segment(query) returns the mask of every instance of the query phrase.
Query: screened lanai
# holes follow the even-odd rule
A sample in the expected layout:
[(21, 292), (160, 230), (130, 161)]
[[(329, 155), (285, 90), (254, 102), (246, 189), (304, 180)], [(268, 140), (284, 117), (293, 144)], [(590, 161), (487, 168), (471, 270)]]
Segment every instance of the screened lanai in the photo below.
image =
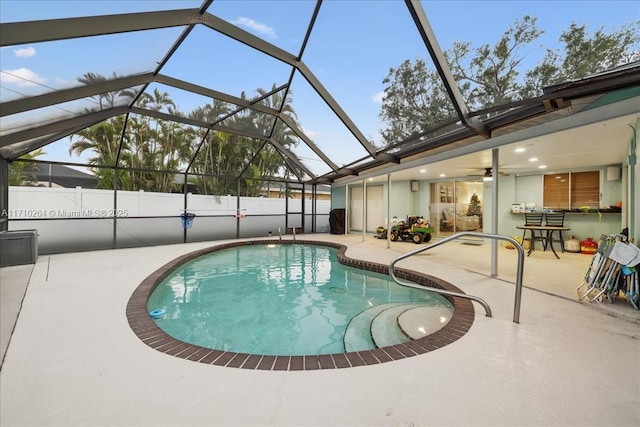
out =
[[(241, 357), (202, 357), (190, 347), (187, 359), (175, 357), (182, 344), (160, 353), (136, 335), (127, 315), (142, 283), (195, 252), (232, 246), (300, 246), (276, 241), (341, 245), (353, 263), (386, 267), (399, 255), (426, 246), (375, 239), (371, 232), (395, 216), (422, 215), (434, 225), (434, 242), (477, 217), (482, 231), (514, 236), (523, 216), (510, 210), (513, 203), (544, 205), (544, 182), (583, 173), (597, 176), (601, 196), (587, 207), (606, 209), (620, 201), (620, 211), (567, 213), (572, 231), (580, 238), (628, 226), (638, 243), (637, 136), (640, 114), (640, 11), (637, 0), (575, 1), (357, 0), (0, 0), (0, 361), (1, 425), (73, 426), (104, 425), (390, 426), (431, 425), (638, 425), (639, 380), (633, 373), (639, 348), (638, 311), (620, 297), (615, 304), (577, 301), (576, 287), (592, 257), (539, 250), (525, 260), (521, 323), (513, 323), (517, 251), (480, 245), (453, 243), (403, 261), (401, 268), (433, 277), (488, 302), (494, 313), (490, 319), (478, 305), (458, 311), (473, 318), (464, 337), (455, 330), (434, 338), (447, 345), (405, 357), (365, 366), (355, 358), (346, 369), (329, 369), (305, 355), (305, 371), (293, 372), (298, 358), (284, 356), (292, 372), (274, 372), (268, 353), (253, 370)], [(374, 286), (371, 279), (356, 281), (335, 267), (329, 275), (306, 264), (279, 264), (286, 257), (276, 254), (258, 275), (272, 278), (274, 291), (291, 294), (277, 277), (298, 276), (305, 280), (305, 301), (325, 292), (342, 297), (342, 286), (367, 297)], [(250, 326), (275, 313), (260, 316), (252, 310), (276, 306), (220, 293), (235, 318)], [(221, 263), (222, 281), (239, 286), (232, 265), (250, 266), (256, 255)], [(175, 287), (175, 300), (198, 299), (199, 290), (189, 281)], [(344, 235), (330, 235), (334, 212), (344, 211)], [(319, 286), (324, 274), (341, 280), (340, 287)], [(20, 265), (4, 268), (9, 254), (23, 255)], [(332, 311), (331, 302), (322, 308), (297, 310), (302, 314)], [(454, 208), (453, 224), (442, 218), (443, 207)], [(480, 213), (469, 215), (473, 197), (479, 198)], [(295, 321), (282, 320), (285, 329), (297, 329)]]
[[(635, 163), (627, 167), (634, 149), (630, 142), (639, 112), (638, 14), (628, 14), (629, 2), (597, 5), (603, 10), (579, 10), (573, 2), (539, 5), (523, 2), (509, 12), (494, 2), (389, 1), (92, 1), (1, 1), (0, 155), (2, 230), (37, 229), (43, 252), (97, 249), (305, 232), (329, 232), (331, 209), (349, 207), (344, 186), (358, 184), (366, 178), (386, 179), (389, 174), (404, 182), (442, 180), (435, 166), (425, 176), (418, 169), (437, 164), (452, 177), (479, 176), (488, 168), (530, 174), (535, 166), (492, 159), (486, 152), (529, 138), (535, 145), (544, 136), (597, 123), (608, 127), (609, 144), (564, 136), (545, 152), (568, 154), (554, 156), (553, 170), (624, 166), (626, 191), (633, 182)], [(593, 50), (597, 65), (568, 70), (558, 43), (572, 31), (599, 41), (597, 31), (606, 23), (608, 33), (620, 34), (619, 49)], [(577, 27), (558, 18), (571, 14)], [(491, 25), (479, 16), (494, 18)], [(635, 207), (633, 197), (624, 204)], [(497, 59), (510, 59), (496, 66)]]

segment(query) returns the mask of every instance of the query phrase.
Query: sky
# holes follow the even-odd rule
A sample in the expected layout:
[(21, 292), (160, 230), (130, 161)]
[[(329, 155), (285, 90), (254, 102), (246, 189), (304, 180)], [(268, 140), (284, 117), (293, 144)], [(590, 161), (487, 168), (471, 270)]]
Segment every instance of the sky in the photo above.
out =
[[(366, 137), (380, 143), (379, 130), (385, 126), (379, 118), (384, 77), (406, 59), (429, 57), (402, 0), (324, 0), (302, 59), (321, 83), (327, 89)], [(152, 71), (180, 34), (181, 28), (164, 29), (0, 48), (0, 98), (2, 102), (20, 97), (77, 85), (77, 78), (87, 72), (99, 73), (105, 76), (134, 74)], [(580, 1), (543, 0), (533, 1), (423, 1), (422, 5), (442, 50), (450, 49), (454, 41), (470, 41), (473, 47), (495, 44), (507, 29), (526, 15), (538, 17), (538, 28), (546, 32), (542, 37), (522, 51), (526, 64), (534, 64), (541, 59), (547, 49), (557, 49), (559, 35), (573, 23), (586, 25), (590, 33), (601, 28), (608, 32), (640, 20), (640, 0)], [(162, 70), (163, 74), (237, 96), (244, 91), (250, 98), (257, 88), (270, 89), (288, 82), (290, 67), (225, 37), (199, 24)], [(316, 2), (308, 0), (214, 0), (209, 12), (297, 56)], [(304, 78), (297, 73), (291, 87), (294, 108), (304, 131), (336, 164), (344, 164), (365, 156), (365, 151)], [(201, 1), (188, 0), (172, 1), (166, 0), (60, 1), (0, 0), (0, 19), (1, 23), (55, 18), (193, 8), (199, 8)], [(92, 100), (80, 100), (35, 112), (2, 118), (2, 132), (56, 119), (62, 114), (78, 112), (91, 105)], [(151, 85), (149, 89), (157, 88), (168, 92), (181, 111), (189, 111), (208, 102), (205, 98), (162, 85)], [(68, 141), (60, 141), (59, 148), (48, 146), (48, 160), (73, 161), (68, 154)], [(299, 153), (317, 173), (329, 172), (311, 151), (299, 147)]]

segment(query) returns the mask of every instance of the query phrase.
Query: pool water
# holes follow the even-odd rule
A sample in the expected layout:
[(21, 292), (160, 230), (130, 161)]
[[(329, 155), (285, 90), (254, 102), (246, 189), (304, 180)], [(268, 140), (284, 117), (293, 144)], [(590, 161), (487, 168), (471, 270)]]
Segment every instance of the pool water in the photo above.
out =
[[(208, 348), (241, 353), (269, 355), (313, 355), (339, 353), (377, 347), (370, 339), (373, 322), (363, 321), (369, 312), (380, 312), (392, 306), (399, 315), (398, 303), (407, 303), (408, 309), (418, 306), (437, 307), (453, 311), (451, 303), (440, 295), (397, 285), (385, 275), (345, 266), (337, 262), (337, 249), (316, 245), (280, 244), (242, 246), (216, 251), (187, 262), (175, 270), (158, 285), (148, 300), (148, 311), (164, 309), (165, 315), (153, 321), (168, 334), (182, 341)], [(387, 328), (376, 314), (377, 322)]]

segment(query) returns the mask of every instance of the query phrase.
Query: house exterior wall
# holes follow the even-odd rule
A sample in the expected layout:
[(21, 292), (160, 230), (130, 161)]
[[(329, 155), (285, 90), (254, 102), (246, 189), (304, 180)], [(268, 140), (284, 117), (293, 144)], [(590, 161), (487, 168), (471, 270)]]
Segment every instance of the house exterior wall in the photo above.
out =
[[(498, 234), (510, 236), (521, 236), (522, 232), (516, 228), (524, 223), (524, 215), (511, 213), (511, 204), (516, 203), (533, 203), (538, 209), (542, 209), (543, 201), (543, 174), (523, 176), (510, 175), (498, 177)], [(588, 237), (599, 239), (601, 234), (618, 234), (628, 222), (624, 213), (592, 213), (588, 214), (578, 213), (567, 213), (565, 222), (572, 229), (568, 234), (581, 239)], [(392, 181), (390, 196), (390, 217), (405, 218), (409, 213), (429, 218), (429, 203), (430, 197), (428, 181), (419, 181), (419, 191), (411, 191), (411, 181)], [(623, 167), (622, 180), (610, 181), (606, 179), (605, 168), (601, 169), (601, 208), (613, 205), (618, 201), (627, 199), (625, 195), (627, 168)], [(483, 212), (483, 232), (491, 233), (492, 210), (491, 193), (492, 181), (483, 182), (482, 208)], [(345, 186), (334, 186), (332, 190), (332, 204), (342, 203), (345, 198)], [(385, 181), (383, 193), (386, 203), (387, 185)]]

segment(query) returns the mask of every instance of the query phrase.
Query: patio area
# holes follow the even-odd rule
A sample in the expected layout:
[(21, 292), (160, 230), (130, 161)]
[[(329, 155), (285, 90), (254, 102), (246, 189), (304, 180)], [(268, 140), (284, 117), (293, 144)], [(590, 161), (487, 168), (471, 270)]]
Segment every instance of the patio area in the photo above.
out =
[[(399, 263), (400, 267), (417, 270), (451, 282), (465, 292), (483, 298), (493, 309), (493, 318), (485, 317), (482, 307), (474, 303), (475, 320), (469, 332), (458, 341), (432, 352), (388, 363), (342, 369), (293, 372), (236, 369), (193, 362), (160, 353), (142, 343), (129, 327), (124, 310), (133, 291), (149, 274), (179, 255), (223, 242), (206, 242), (190, 244), (48, 255), (41, 255), (36, 265), (1, 268), (3, 365), (0, 374), (0, 424), (8, 426), (396, 426), (459, 425), (634, 426), (640, 424), (640, 313), (623, 300), (612, 304), (578, 302), (575, 291), (592, 257), (562, 252), (558, 261), (551, 252), (538, 250), (525, 259), (520, 324), (512, 323), (517, 252), (499, 247), (498, 278), (490, 277), (490, 247), (451, 242)], [(319, 234), (298, 236), (299, 239), (333, 241), (346, 245), (348, 257), (383, 263), (419, 246), (399, 241), (386, 248), (387, 242), (368, 236)], [(6, 326), (11, 313), (20, 309), (15, 328)]]

